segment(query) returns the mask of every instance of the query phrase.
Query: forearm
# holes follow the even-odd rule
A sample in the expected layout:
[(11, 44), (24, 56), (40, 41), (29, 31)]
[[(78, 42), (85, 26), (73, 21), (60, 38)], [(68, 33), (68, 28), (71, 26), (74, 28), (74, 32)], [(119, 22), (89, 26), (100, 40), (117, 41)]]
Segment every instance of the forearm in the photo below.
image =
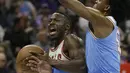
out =
[(68, 72), (77, 73), (85, 73), (85, 61), (83, 60), (73, 60), (69, 61), (58, 61), (58, 64), (53, 64), (51, 65), (58, 69), (63, 70)]
[(90, 21), (90, 19), (93, 19), (91, 18), (92, 16), (90, 12), (86, 7), (87, 6), (85, 6), (80, 2), (76, 0), (59, 0), (62, 5), (70, 9), (80, 16)]
[[(98, 21), (103, 20), (101, 21), (106, 21), (104, 19), (106, 18), (101, 14), (103, 13), (99, 13), (101, 12), (93, 8), (89, 7), (87, 7), (80, 2), (81, 1), (73, 0), (59, 0), (62, 5), (70, 9), (80, 16), (86, 19), (90, 22), (94, 24), (97, 23), (98, 23)], [(99, 23), (99, 24), (100, 24), (101, 23)]]

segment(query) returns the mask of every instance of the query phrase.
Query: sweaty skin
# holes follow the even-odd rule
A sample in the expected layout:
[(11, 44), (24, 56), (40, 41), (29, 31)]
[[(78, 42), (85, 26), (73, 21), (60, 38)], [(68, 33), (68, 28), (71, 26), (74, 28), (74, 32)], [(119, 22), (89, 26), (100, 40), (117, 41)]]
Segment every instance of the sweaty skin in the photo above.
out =
[[(62, 70), (66, 72), (73, 73), (86, 73), (85, 55), (84, 52), (85, 52), (84, 50), (83, 41), (79, 38), (73, 34), (70, 33), (70, 29), (71, 25), (68, 18), (63, 14), (59, 13), (55, 12), (57, 13), (55, 13), (51, 16), (50, 23), (48, 26), (49, 36), (51, 40), (51, 42), (53, 45), (54, 49), (58, 49), (57, 48), (61, 42), (62, 41), (64, 40), (63, 48), (61, 49), (63, 49), (63, 53), (68, 57), (70, 58), (68, 60), (64, 60), (52, 59), (51, 58), (47, 61), (45, 61), (41, 60), (36, 57), (32, 57), (27, 59), (29, 63), (27, 63), (27, 66), (31, 67), (32, 71), (33, 69), (34, 71), (39, 69), (40, 67), (41, 71), (43, 69), (39, 66), (45, 65), (44, 64), (44, 62), (48, 62), (46, 63), (45, 64), (48, 64), (46, 65), (51, 66), (60, 70)], [(37, 60), (39, 61), (36, 61)], [(43, 65), (40, 65), (41, 64)]]
[(86, 73), (85, 60), (85, 56), (84, 52), (83, 41), (79, 38), (73, 34), (69, 34), (65, 37), (64, 42), (65, 42), (63, 47), (64, 47), (63, 51), (66, 56), (70, 58), (70, 60), (69, 61), (55, 60), (50, 61), (50, 64), (55, 67), (61, 70), (62, 70), (72, 73)]

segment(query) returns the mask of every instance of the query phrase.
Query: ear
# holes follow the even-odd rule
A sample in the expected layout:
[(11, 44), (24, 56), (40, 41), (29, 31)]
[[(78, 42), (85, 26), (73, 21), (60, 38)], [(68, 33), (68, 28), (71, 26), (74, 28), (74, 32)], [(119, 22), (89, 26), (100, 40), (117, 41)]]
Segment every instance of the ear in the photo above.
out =
[(104, 10), (107, 11), (110, 9), (110, 5), (106, 5)]
[(70, 25), (68, 24), (66, 24), (65, 27), (66, 30), (69, 30), (70, 29)]

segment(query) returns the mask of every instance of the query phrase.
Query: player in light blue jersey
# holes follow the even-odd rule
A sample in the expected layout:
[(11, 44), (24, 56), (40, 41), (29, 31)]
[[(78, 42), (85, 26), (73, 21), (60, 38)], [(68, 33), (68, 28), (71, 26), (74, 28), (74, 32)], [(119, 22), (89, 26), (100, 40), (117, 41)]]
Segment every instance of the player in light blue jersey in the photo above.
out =
[[(96, 0), (95, 5), (94, 4), (93, 8), (84, 6), (82, 3), (77, 0), (59, 0), (60, 3), (64, 6), (70, 9), (76, 13), (80, 16), (86, 19), (90, 22), (89, 27), (89, 29), (87, 33), (86, 34), (86, 64), (88, 67), (88, 73), (120, 73), (120, 52), (121, 54), (120, 45), (120, 34), (118, 30), (117, 23), (119, 18), (124, 14), (123, 11), (124, 11), (123, 9), (124, 7), (126, 5), (122, 3), (126, 3), (127, 0), (121, 1), (123, 0)], [(124, 6), (120, 6), (123, 5), (124, 5)], [(118, 15), (119, 14), (121, 15)]]

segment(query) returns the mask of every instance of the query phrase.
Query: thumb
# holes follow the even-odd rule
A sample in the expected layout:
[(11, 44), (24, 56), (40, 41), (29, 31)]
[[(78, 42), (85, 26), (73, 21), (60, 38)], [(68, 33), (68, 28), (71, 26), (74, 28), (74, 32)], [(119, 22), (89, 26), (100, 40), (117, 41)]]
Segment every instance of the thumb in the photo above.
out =
[(32, 55), (37, 57), (42, 60), (47, 60), (48, 58), (48, 53), (43, 52), (45, 53), (38, 53), (31, 51), (29, 51), (30, 55), (31, 53)]

